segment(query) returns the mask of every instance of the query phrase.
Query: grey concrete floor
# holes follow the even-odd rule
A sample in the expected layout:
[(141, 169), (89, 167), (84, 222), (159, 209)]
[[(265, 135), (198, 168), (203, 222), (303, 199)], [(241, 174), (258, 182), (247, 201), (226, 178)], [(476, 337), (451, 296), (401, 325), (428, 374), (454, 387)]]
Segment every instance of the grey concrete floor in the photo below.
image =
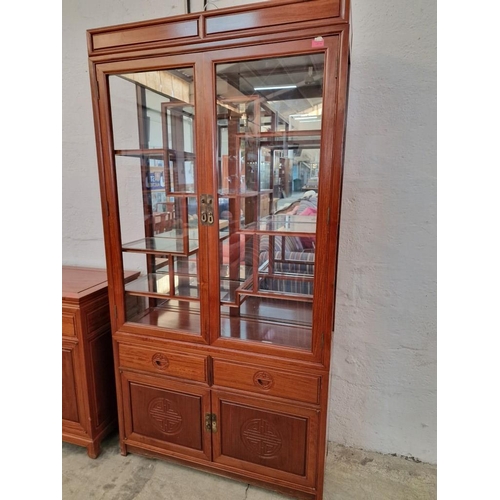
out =
[[(117, 434), (103, 441), (101, 453), (97, 459), (89, 459), (85, 448), (65, 443), (62, 444), (62, 486), (63, 500), (273, 500), (285, 500), (290, 498), (273, 492), (164, 461), (131, 454), (124, 456), (120, 455)], [(398, 457), (363, 451), (330, 444), (326, 467), (324, 500), (436, 500), (437, 467)]]

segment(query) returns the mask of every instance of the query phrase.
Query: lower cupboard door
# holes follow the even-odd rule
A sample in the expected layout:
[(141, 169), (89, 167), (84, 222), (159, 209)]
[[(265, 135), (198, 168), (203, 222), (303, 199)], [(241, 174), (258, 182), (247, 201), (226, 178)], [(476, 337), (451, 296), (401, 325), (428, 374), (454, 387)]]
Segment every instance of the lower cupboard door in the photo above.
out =
[(172, 456), (176, 456), (180, 458), (187, 457), (210, 460), (211, 456), (211, 434), (205, 430), (204, 424), (205, 414), (210, 413), (210, 393), (208, 388), (141, 374), (122, 372), (121, 378), (123, 395), (124, 417), (126, 444), (136, 446)]
[(79, 379), (80, 370), (79, 369), (79, 353), (78, 344), (73, 342), (63, 342), (62, 351), (62, 415), (63, 423), (69, 423), (78, 426), (79, 430), (83, 433), (86, 431), (82, 424), (86, 421), (81, 414), (83, 404), (79, 395), (81, 385)]
[(217, 420), (217, 432), (212, 434), (214, 462), (226, 465), (251, 473), (255, 478), (270, 477), (277, 483), (291, 483), (306, 486), (315, 486), (318, 445), (318, 432), (319, 410), (292, 405), (265, 401), (259, 399), (216, 391), (212, 391), (213, 410)]

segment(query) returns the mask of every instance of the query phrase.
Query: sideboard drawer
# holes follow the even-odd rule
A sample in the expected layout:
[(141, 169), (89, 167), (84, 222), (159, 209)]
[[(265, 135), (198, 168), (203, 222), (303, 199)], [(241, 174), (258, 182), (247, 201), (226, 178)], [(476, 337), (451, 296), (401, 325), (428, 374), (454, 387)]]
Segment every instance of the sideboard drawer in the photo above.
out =
[(76, 316), (72, 313), (62, 311), (62, 335), (65, 336), (69, 336), (73, 337), (76, 336), (75, 317)]
[(233, 363), (215, 359), (213, 364), (214, 376), (214, 385), (231, 388), (262, 394), (315, 404), (319, 404), (321, 376), (301, 374), (256, 366)]
[(132, 345), (119, 343), (119, 360), (121, 368), (128, 368), (185, 379), (202, 382), (207, 382), (207, 359), (203, 356), (183, 354), (162, 349), (148, 348), (139, 347)]

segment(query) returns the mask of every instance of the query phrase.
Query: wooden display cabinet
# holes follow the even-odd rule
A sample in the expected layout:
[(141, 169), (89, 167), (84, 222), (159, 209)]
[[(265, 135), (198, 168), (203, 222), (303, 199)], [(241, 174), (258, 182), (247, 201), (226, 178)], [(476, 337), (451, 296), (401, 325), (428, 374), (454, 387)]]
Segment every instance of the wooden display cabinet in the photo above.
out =
[[(306, 499), (322, 499), (336, 274), (349, 56), (349, 1), (340, 0), (276, 0), (251, 5), (89, 30), (88, 45), (110, 295), (121, 452), (146, 454), (172, 460)], [(134, 269), (141, 275), (126, 284), (122, 269)], [(126, 304), (135, 297), (133, 309)]]

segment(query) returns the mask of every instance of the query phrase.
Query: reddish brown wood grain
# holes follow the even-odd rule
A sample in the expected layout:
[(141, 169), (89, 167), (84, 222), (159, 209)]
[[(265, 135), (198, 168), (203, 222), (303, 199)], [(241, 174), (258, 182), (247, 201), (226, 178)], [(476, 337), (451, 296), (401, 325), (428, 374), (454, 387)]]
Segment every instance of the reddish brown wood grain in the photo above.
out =
[(281, 485), (313, 486), (315, 482), (317, 455), (318, 410), (280, 403), (214, 390), (212, 394), (213, 406), (219, 418), (221, 431), (213, 435), (213, 458), (215, 462), (254, 474), (262, 479), (267, 476)]
[[(86, 447), (89, 456), (94, 459), (99, 455), (101, 440), (116, 428), (117, 418), (112, 341), (110, 327), (107, 274), (104, 269), (63, 266), (62, 271), (62, 440), (68, 442)], [(139, 273), (128, 272), (125, 279), (131, 279)]]
[(165, 453), (205, 460), (211, 460), (211, 434), (205, 431), (204, 422), (206, 413), (210, 413), (210, 392), (208, 388), (144, 375), (121, 370), (121, 378), (123, 394), (124, 427), (123, 431), (126, 445), (160, 449)]
[(315, 0), (317, 1), (303, 2), (292, 4), (287, 8), (280, 6), (264, 6), (260, 9), (249, 12), (242, 12), (221, 14), (213, 13), (206, 17), (206, 26), (205, 31), (207, 36), (221, 33), (244, 30), (250, 30), (254, 28), (273, 27), (277, 25), (314, 20), (317, 16), (314, 9), (321, 9), (325, 17), (332, 18), (337, 18), (340, 14), (340, 0)]
[[(277, 0), (246, 6), (95, 29), (88, 32), (88, 46), (109, 290), (109, 302), (121, 451), (166, 458), (310, 500), (322, 498), (326, 447), (329, 381), (336, 280), (349, 56), (349, 0)], [(237, 311), (241, 304), (232, 305), (231, 313), (220, 314), (220, 230), (215, 226), (199, 226), (198, 272), (199, 300), (186, 306), (143, 311), (140, 319), (127, 321), (125, 283), (115, 161), (117, 152), (114, 147), (108, 75), (131, 72), (193, 68), (194, 82), (197, 194), (218, 195), (215, 65), (275, 57), (322, 52), (325, 57), (321, 159), (321, 186), (317, 218), (314, 304), (303, 301), (283, 310), (283, 321), (275, 321), (283, 342), (268, 345), (259, 341), (259, 324), (239, 322)], [(90, 389), (85, 377), (78, 379), (79, 365), (88, 367), (80, 355), (80, 328), (94, 324), (94, 338), (99, 340), (103, 326), (98, 313), (81, 316), (75, 310), (81, 290), (72, 290), (72, 303), (63, 312), (64, 372), (75, 380), (65, 386), (67, 424), (81, 444), (88, 445), (77, 426), (96, 413), (80, 403)], [(301, 333), (301, 326), (287, 328), (294, 316), (303, 320), (306, 312), (312, 320), (312, 337)], [(252, 202), (250, 196), (231, 199), (233, 209)], [(105, 349), (94, 345), (94, 362)], [(222, 326), (230, 324), (227, 337), (221, 337)], [(260, 298), (246, 297), (243, 308)], [(314, 37), (323, 36), (323, 43), (314, 47)], [(103, 421), (105, 409), (100, 408), (97, 419)], [(207, 431), (206, 422), (216, 425)], [(213, 217), (219, 219), (217, 204)], [(93, 443), (91, 453), (99, 451)]]
[(198, 23), (196, 19), (183, 21), (173, 22), (167, 22), (162, 25), (154, 26), (138, 27), (118, 30), (114, 32), (102, 33), (97, 33), (92, 37), (93, 48), (97, 50), (105, 48), (112, 48), (118, 46), (125, 46), (134, 44), (177, 39), (190, 37), (194, 37), (198, 35)]
[(154, 349), (147, 347), (125, 344), (119, 344), (120, 362), (120, 367), (138, 370), (176, 378), (201, 382), (207, 382), (207, 358), (191, 354), (187, 355), (175, 351), (158, 348)]
[(257, 365), (238, 364), (215, 359), (213, 365), (213, 383), (218, 386), (250, 392), (266, 396), (271, 396), (300, 401), (312, 404), (319, 404), (321, 378), (317, 376), (301, 373), (278, 370), (274, 367), (268, 367), (261, 364)]
[(317, 34), (327, 33), (333, 25), (347, 23), (349, 19), (350, 0), (273, 0), (255, 4), (250, 7), (244, 6), (206, 11), (198, 13), (93, 29), (87, 31), (87, 42), (89, 54), (98, 58), (102, 55), (106, 59), (115, 59), (117, 54), (133, 50), (152, 50), (159, 49), (160, 54), (170, 47), (175, 47), (182, 52), (187, 49), (186, 44), (190, 44), (200, 50), (210, 46), (214, 47), (221, 41), (265, 34), (269, 38), (278, 32), (290, 32), (290, 26), (299, 27), (317, 27)]

